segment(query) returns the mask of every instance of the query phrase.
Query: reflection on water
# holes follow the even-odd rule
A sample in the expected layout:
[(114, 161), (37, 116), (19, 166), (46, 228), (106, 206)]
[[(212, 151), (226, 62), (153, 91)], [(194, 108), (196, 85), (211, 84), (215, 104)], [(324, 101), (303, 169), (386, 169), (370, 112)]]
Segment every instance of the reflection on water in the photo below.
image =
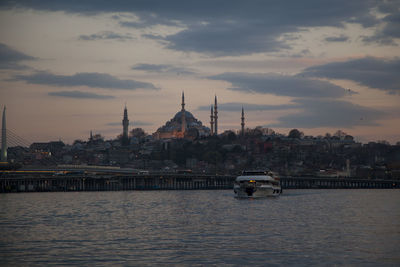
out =
[(103, 266), (126, 265), (148, 266), (153, 265), (230, 265), (234, 266), (253, 265), (257, 266), (274, 265), (366, 265), (400, 265), (400, 190), (287, 190), (278, 198), (237, 200), (231, 190), (220, 191), (138, 191), (104, 192), (38, 193), (0, 194), (0, 257), (5, 265), (99, 265)]

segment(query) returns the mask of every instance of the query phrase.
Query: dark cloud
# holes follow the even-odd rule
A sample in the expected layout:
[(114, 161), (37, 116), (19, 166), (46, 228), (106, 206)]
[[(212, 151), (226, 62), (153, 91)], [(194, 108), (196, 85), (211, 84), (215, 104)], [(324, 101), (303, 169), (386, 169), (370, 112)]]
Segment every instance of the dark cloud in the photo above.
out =
[[(300, 106), (295, 104), (277, 105), (265, 105), (255, 104), (245, 103), (232, 102), (228, 103), (218, 103), (218, 106), (219, 110), (223, 111), (234, 112), (241, 112), (242, 107), (243, 107), (245, 111), (262, 111), (279, 110), (283, 110), (299, 108)], [(211, 106), (201, 106), (196, 109), (202, 111), (206, 110), (210, 110)]]
[(138, 70), (150, 72), (161, 73), (171, 73), (189, 75), (194, 73), (195, 72), (188, 68), (178, 67), (176, 67), (172, 65), (162, 64), (147, 64), (141, 63), (143, 64), (137, 64), (130, 69), (134, 70)]
[(116, 33), (109, 31), (103, 31), (98, 33), (89, 35), (80, 35), (78, 39), (81, 40), (85, 41), (104, 40), (116, 40), (123, 41), (135, 39), (133, 37), (128, 34), (124, 35)]
[(387, 36), (385, 36), (380, 32), (378, 32), (371, 36), (360, 36), (363, 43), (368, 45), (375, 44), (387, 46), (397, 46), (396, 42), (391, 38)]
[(367, 44), (373, 44), (390, 45), (397, 46), (395, 39), (400, 38), (400, 1), (380, 1), (377, 6), (377, 9), (386, 15), (381, 19), (382, 24), (381, 27), (378, 27), (373, 35), (369, 36), (362, 36), (362, 41)]
[(120, 26), (125, 27), (137, 28), (141, 28), (145, 26), (144, 23), (140, 22), (132, 21), (123, 21), (119, 22)]
[[(236, 21), (234, 22), (218, 22), (218, 25), (200, 25), (192, 26), (188, 29), (181, 31), (176, 34), (168, 36), (162, 39), (168, 42), (167, 48), (179, 51), (204, 53), (213, 56), (219, 56), (240, 55), (265, 52), (276, 52), (285, 49), (291, 48), (283, 42), (277, 39), (280, 33), (277, 28), (273, 29), (269, 27), (258, 28), (257, 25), (250, 25), (243, 21)], [(296, 31), (292, 27), (289, 31)]]
[(319, 98), (324, 97), (338, 98), (344, 96), (346, 91), (341, 87), (325, 81), (311, 79), (300, 76), (291, 76), (268, 73), (270, 74), (233, 73), (224, 73), (215, 76), (207, 77), (210, 79), (226, 81), (231, 83), (233, 87), (229, 88), (231, 90), (251, 93), (272, 94), (282, 96)]
[(149, 83), (132, 80), (122, 80), (111, 75), (103, 73), (77, 73), (73, 75), (69, 76), (63, 75), (57, 75), (46, 72), (39, 72), (29, 75), (18, 75), (14, 77), (14, 80), (19, 80), (24, 81), (31, 84), (37, 84), (59, 86), (65, 87), (80, 86), (85, 86), (97, 88), (118, 89), (134, 90), (139, 89), (149, 89), (154, 90), (158, 89), (153, 84)]
[(153, 123), (142, 121), (133, 121), (133, 124), (131, 125), (136, 126), (149, 126), (153, 125)]
[[(103, 13), (132, 12), (138, 19), (134, 21), (120, 20), (120, 25), (127, 27), (145, 28), (158, 24), (183, 27), (182, 31), (165, 37), (161, 37), (168, 48), (180, 51), (198, 52), (216, 56), (239, 55), (263, 52), (273, 52), (289, 48), (285, 41), (280, 39), (284, 34), (300, 31), (312, 27), (343, 27), (344, 23), (358, 23), (365, 27), (375, 26), (380, 22), (371, 12), (380, 1), (352, 0), (322, 1), (318, 0), (298, 1), (250, 1), (234, 0), (172, 1), (157, 0), (139, 1), (125, 1), (121, 0), (107, 1), (82, 0), (78, 1), (49, 0), (35, 1), (20, 1), (4, 1), (0, 2), (0, 8), (27, 8), (50, 11), (62, 11), (89, 15)], [(385, 23), (392, 24), (391, 20)]]
[(21, 64), (21, 62), (30, 60), (34, 60), (37, 59), (33, 57), (25, 54), (14, 49), (2, 43), (0, 43), (0, 69), (13, 69), (17, 70), (22, 69), (27, 69), (28, 67)]
[(392, 37), (395, 38), (400, 38), (400, 2), (396, 12), (389, 15), (384, 18), (383, 20), (386, 24), (382, 30), (382, 33), (386, 36)]
[[(291, 110), (296, 110), (296, 112), (291, 114), (285, 115), (278, 118), (278, 122), (267, 126), (270, 127), (295, 128), (307, 128), (330, 127), (340, 127), (351, 128), (357, 126), (378, 126), (377, 121), (387, 115), (384, 112), (351, 103), (346, 101), (336, 100), (300, 98), (292, 100), (290, 104), (274, 105), (261, 105), (245, 103), (220, 103), (218, 106), (220, 111), (229, 112), (233, 112), (240, 113), (243, 105), (245, 112), (258, 111)], [(199, 106), (198, 110), (206, 111), (210, 110), (210, 106)]]
[(345, 42), (349, 40), (349, 37), (348, 37), (344, 35), (339, 35), (341, 36), (334, 36), (325, 38), (325, 41), (330, 42)]
[(124, 19), (120, 21), (119, 20), (119, 25), (123, 27), (134, 28), (142, 28), (149, 27), (155, 25), (177, 26), (182, 26), (182, 24), (177, 20), (162, 17), (153, 13), (149, 14), (145, 12), (141, 12), (140, 15), (140, 20), (131, 21)]
[[(365, 28), (369, 28), (379, 24), (380, 20), (376, 17), (371, 15), (371, 9), (367, 11), (363, 14), (359, 14), (359, 16), (349, 18), (347, 22), (351, 23), (355, 23), (360, 24)], [(372, 3), (373, 1), (369, 2)], [(374, 7), (375, 9), (375, 4)]]
[(398, 58), (389, 60), (371, 57), (364, 57), (366, 58), (353, 59), (343, 62), (334, 62), (323, 65), (315, 66), (305, 69), (301, 75), (308, 77), (317, 77), (335, 79), (342, 79), (351, 80), (363, 85), (374, 88), (391, 92), (400, 92), (400, 59)]
[(268, 127), (300, 128), (336, 127), (351, 128), (357, 126), (375, 126), (380, 125), (376, 122), (385, 116), (383, 112), (348, 102), (339, 100), (307, 99), (297, 99), (293, 101), (297, 109), (300, 105), (298, 112), (280, 117), (277, 123), (268, 125)]
[(399, 4), (400, 6), (399, 0), (385, 0), (383, 1), (378, 1), (377, 6), (377, 10), (382, 13), (387, 14), (394, 13), (400, 8)]
[[(106, 124), (108, 126), (121, 126), (122, 124), (122, 122), (111, 122)], [(129, 125), (132, 125), (134, 123), (130, 122), (129, 121)]]
[(291, 58), (301, 58), (309, 56), (311, 56), (311, 51), (308, 49), (304, 49), (302, 50), (294, 53), (289, 51), (289, 52), (278, 54), (277, 55), (277, 56), (286, 58), (290, 57)]
[(53, 96), (64, 97), (68, 98), (83, 99), (110, 99), (114, 98), (114, 96), (108, 95), (101, 95), (93, 93), (84, 92), (78, 91), (62, 91), (58, 92), (52, 92), (48, 93), (48, 95)]
[(146, 38), (149, 39), (155, 40), (160, 42), (161, 43), (165, 43), (163, 44), (167, 45), (167, 43), (168, 42), (164, 41), (164, 37), (160, 36), (161, 35), (146, 34), (142, 34), (141, 36)]

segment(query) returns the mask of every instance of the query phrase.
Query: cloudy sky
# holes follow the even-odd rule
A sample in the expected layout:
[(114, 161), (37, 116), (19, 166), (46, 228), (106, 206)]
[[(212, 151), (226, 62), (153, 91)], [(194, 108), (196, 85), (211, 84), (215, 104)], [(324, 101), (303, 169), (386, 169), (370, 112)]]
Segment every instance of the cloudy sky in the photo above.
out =
[(219, 101), (219, 130), (239, 130), (241, 107), (245, 109), (247, 127), (264, 126), (285, 134), (296, 127), (308, 135), (321, 135), (341, 129), (363, 142), (385, 140), (395, 143), (400, 139), (400, 1), (339, 0), (333, 1), (310, 0), (298, 1), (237, 1), (231, 0), (173, 1), (154, 0), (138, 1), (59, 1), (55, 0), (26, 1), (0, 1), (0, 105), (7, 107), (7, 123), (11, 130), (30, 142), (37, 141), (62, 140), (69, 143), (76, 139), (87, 139), (90, 130), (112, 139), (120, 133), (124, 105), (127, 105), (131, 127), (141, 127), (151, 134), (179, 111), (181, 92), (185, 92), (186, 108), (205, 124), (209, 126), (209, 108), (216, 94)]

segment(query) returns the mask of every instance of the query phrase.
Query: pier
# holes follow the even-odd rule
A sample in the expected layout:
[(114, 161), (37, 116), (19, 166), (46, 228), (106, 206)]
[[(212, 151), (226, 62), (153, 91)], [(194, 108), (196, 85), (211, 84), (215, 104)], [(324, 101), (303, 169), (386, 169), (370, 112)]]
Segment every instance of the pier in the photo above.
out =
[[(228, 175), (183, 174), (138, 174), (134, 175), (120, 174), (70, 174), (60, 175), (54, 172), (30, 172), (20, 173), (4, 172), (0, 173), (0, 193), (15, 192), (51, 192), (74, 191), (109, 191), (132, 190), (199, 190), (222, 189), (232, 189), (236, 176)], [(283, 189), (373, 189), (387, 189), (400, 188), (400, 181), (392, 180), (380, 180), (337, 178), (309, 177), (281, 177), (281, 184)]]

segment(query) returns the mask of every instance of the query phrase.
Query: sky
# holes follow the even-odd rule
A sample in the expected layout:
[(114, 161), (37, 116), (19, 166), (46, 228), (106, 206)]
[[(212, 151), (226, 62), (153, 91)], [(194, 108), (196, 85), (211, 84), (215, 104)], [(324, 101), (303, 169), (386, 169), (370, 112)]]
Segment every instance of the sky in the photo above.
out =
[(98, 1), (72, 0), (10, 1), (2, 0), (0, 4), (0, 105), (7, 108), (7, 127), (29, 143), (59, 140), (70, 143), (77, 139), (86, 140), (90, 132), (102, 134), (106, 139), (114, 138), (122, 132), (123, 109), (126, 104), (131, 129), (139, 127), (151, 134), (173, 117), (180, 109), (181, 93), (185, 93), (186, 109), (209, 127), (210, 107), (217, 94), (219, 115), (219, 131), (240, 129), (241, 107), (245, 109), (246, 127), (266, 126), (284, 135), (296, 127), (306, 135), (318, 136), (342, 130), (361, 142), (386, 140), (393, 144), (400, 140), (400, 1), (339, 0), (267, 1), (204, 0), (200, 1), (153, 0), (139, 1)]

